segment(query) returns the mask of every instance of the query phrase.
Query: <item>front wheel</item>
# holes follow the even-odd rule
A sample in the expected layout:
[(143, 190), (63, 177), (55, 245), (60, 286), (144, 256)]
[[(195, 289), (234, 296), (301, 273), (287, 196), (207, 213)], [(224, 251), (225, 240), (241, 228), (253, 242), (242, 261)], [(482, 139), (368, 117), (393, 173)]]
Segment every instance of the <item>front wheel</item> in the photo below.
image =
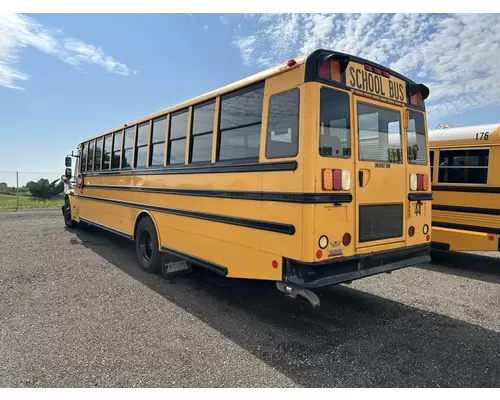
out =
[(69, 198), (66, 197), (65, 200), (62, 210), (64, 218), (65, 225), (67, 228), (72, 229), (76, 226), (76, 221), (72, 220), (71, 211), (71, 204)]
[(147, 217), (140, 220), (136, 230), (135, 239), (136, 255), (142, 269), (148, 272), (155, 273), (159, 272), (161, 270), (162, 254), (159, 249), (159, 245), (158, 238), (155, 227), (150, 218)]

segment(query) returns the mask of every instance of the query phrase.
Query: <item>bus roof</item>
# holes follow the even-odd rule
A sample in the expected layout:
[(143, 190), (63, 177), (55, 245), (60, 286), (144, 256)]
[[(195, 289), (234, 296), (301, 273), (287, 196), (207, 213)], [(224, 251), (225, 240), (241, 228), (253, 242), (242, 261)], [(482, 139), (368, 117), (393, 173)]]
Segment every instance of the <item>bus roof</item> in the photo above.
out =
[(468, 141), (475, 143), (479, 143), (484, 144), (484, 140), (477, 140), (475, 134), (488, 133), (488, 141), (500, 142), (500, 123), (495, 123), (493, 124), (488, 124), (451, 128), (428, 130), (429, 143), (433, 143), (452, 142), (461, 141), (465, 143)]

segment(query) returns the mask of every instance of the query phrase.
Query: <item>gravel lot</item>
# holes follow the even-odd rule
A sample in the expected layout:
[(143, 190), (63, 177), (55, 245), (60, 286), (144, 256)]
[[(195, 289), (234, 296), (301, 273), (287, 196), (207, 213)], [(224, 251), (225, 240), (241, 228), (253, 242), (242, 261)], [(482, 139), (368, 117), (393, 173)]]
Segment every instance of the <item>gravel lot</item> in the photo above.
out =
[(144, 273), (136, 267), (133, 247), (127, 241), (102, 232), (66, 231), (60, 210), (0, 213), (0, 379), (0, 386), (104, 387), (127, 386), (225, 387), (229, 386), (314, 387), (340, 386), (497, 387), (500, 381), (500, 270), (483, 271), (473, 268), (451, 268), (435, 265), (410, 268), (321, 291), (322, 308), (317, 311), (301, 300), (289, 300), (271, 283), (224, 279), (201, 270), (168, 283), (159, 276)]

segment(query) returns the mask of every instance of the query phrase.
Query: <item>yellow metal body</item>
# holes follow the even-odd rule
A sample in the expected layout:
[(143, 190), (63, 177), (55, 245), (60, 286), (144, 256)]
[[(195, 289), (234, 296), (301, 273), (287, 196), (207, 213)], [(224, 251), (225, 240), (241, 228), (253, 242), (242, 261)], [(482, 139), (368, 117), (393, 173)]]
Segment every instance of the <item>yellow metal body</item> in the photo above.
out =
[[(422, 165), (408, 163), (406, 150), (402, 152), (403, 162), (380, 166), (372, 161), (358, 161), (357, 118), (355, 111), (358, 103), (373, 105), (394, 111), (401, 116), (402, 149), (406, 149), (407, 109), (405, 100), (393, 95), (398, 102), (377, 94), (350, 90), (349, 86), (333, 88), (325, 83), (305, 81), (305, 57), (298, 57), (294, 66), (281, 65), (171, 108), (127, 124), (131, 127), (144, 122), (150, 123), (154, 118), (167, 115), (165, 136), (167, 144), (172, 112), (187, 108), (189, 113), (184, 167), (190, 168), (189, 153), (193, 106), (211, 99), (215, 99), (214, 133), (218, 132), (221, 95), (264, 80), (262, 120), (258, 163), (297, 163), (291, 170), (236, 171), (224, 172), (224, 167), (197, 174), (196, 167), (188, 172), (168, 168), (166, 154), (163, 169), (169, 173), (155, 173), (148, 160), (145, 170), (103, 171), (95, 174), (83, 173), (83, 187), (76, 187), (70, 199), (73, 219), (92, 222), (133, 239), (137, 218), (143, 213), (150, 215), (157, 229), (160, 246), (227, 268), (227, 276), (232, 277), (278, 281), (283, 279), (283, 258), (311, 263), (430, 243), (422, 232), (424, 224), (431, 225), (431, 201), (416, 202), (408, 199), (410, 173), (429, 174), (429, 163)], [(321, 157), (318, 152), (319, 144), (320, 92), (322, 86), (348, 94), (352, 112), (350, 116), (352, 156), (348, 158)], [(271, 96), (294, 88), (300, 91), (298, 154), (293, 157), (268, 159), (265, 154), (269, 103)], [(358, 241), (359, 204), (403, 203), (403, 225), (400, 237), (362, 243)], [(329, 194), (323, 189), (321, 171), (326, 168), (349, 170), (351, 179), (350, 189), (338, 192), (352, 195), (352, 201), (339, 204), (324, 202), (287, 200), (287, 195), (308, 194)], [(217, 165), (217, 135), (213, 134), (211, 165)], [(330, 240), (326, 249), (320, 249), (318, 241), (323, 234)], [(346, 246), (341, 243), (344, 233), (352, 235), (352, 242)], [(117, 127), (84, 142), (121, 130), (125, 127)], [(279, 200), (257, 198), (262, 194), (274, 194)], [(357, 183), (360, 170), (364, 175), (363, 188)], [(415, 226), (415, 236), (408, 236), (408, 226)], [(254, 222), (274, 225), (256, 228)], [(102, 157), (93, 164), (105, 165)], [(331, 255), (330, 250), (340, 249), (339, 253)], [(385, 92), (393, 91), (385, 82)]]
[(433, 163), (432, 188), (433, 192), (432, 229), (433, 247), (456, 251), (498, 251), (500, 235), (500, 177), (494, 173), (500, 166), (500, 124), (485, 125), (429, 130), (429, 149)]

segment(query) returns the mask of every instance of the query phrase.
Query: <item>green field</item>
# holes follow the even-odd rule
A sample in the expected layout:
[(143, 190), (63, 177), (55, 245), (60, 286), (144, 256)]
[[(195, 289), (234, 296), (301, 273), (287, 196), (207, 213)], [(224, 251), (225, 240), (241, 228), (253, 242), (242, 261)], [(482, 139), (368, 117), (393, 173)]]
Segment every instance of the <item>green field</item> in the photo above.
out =
[[(47, 208), (60, 208), (64, 203), (64, 197), (61, 195), (55, 197), (55, 198), (44, 200), (34, 198), (30, 196), (20, 195), (19, 202), (19, 208), (22, 209)], [(14, 195), (0, 194), (0, 210), (7, 210), (16, 209), (17, 205), (17, 197)]]

